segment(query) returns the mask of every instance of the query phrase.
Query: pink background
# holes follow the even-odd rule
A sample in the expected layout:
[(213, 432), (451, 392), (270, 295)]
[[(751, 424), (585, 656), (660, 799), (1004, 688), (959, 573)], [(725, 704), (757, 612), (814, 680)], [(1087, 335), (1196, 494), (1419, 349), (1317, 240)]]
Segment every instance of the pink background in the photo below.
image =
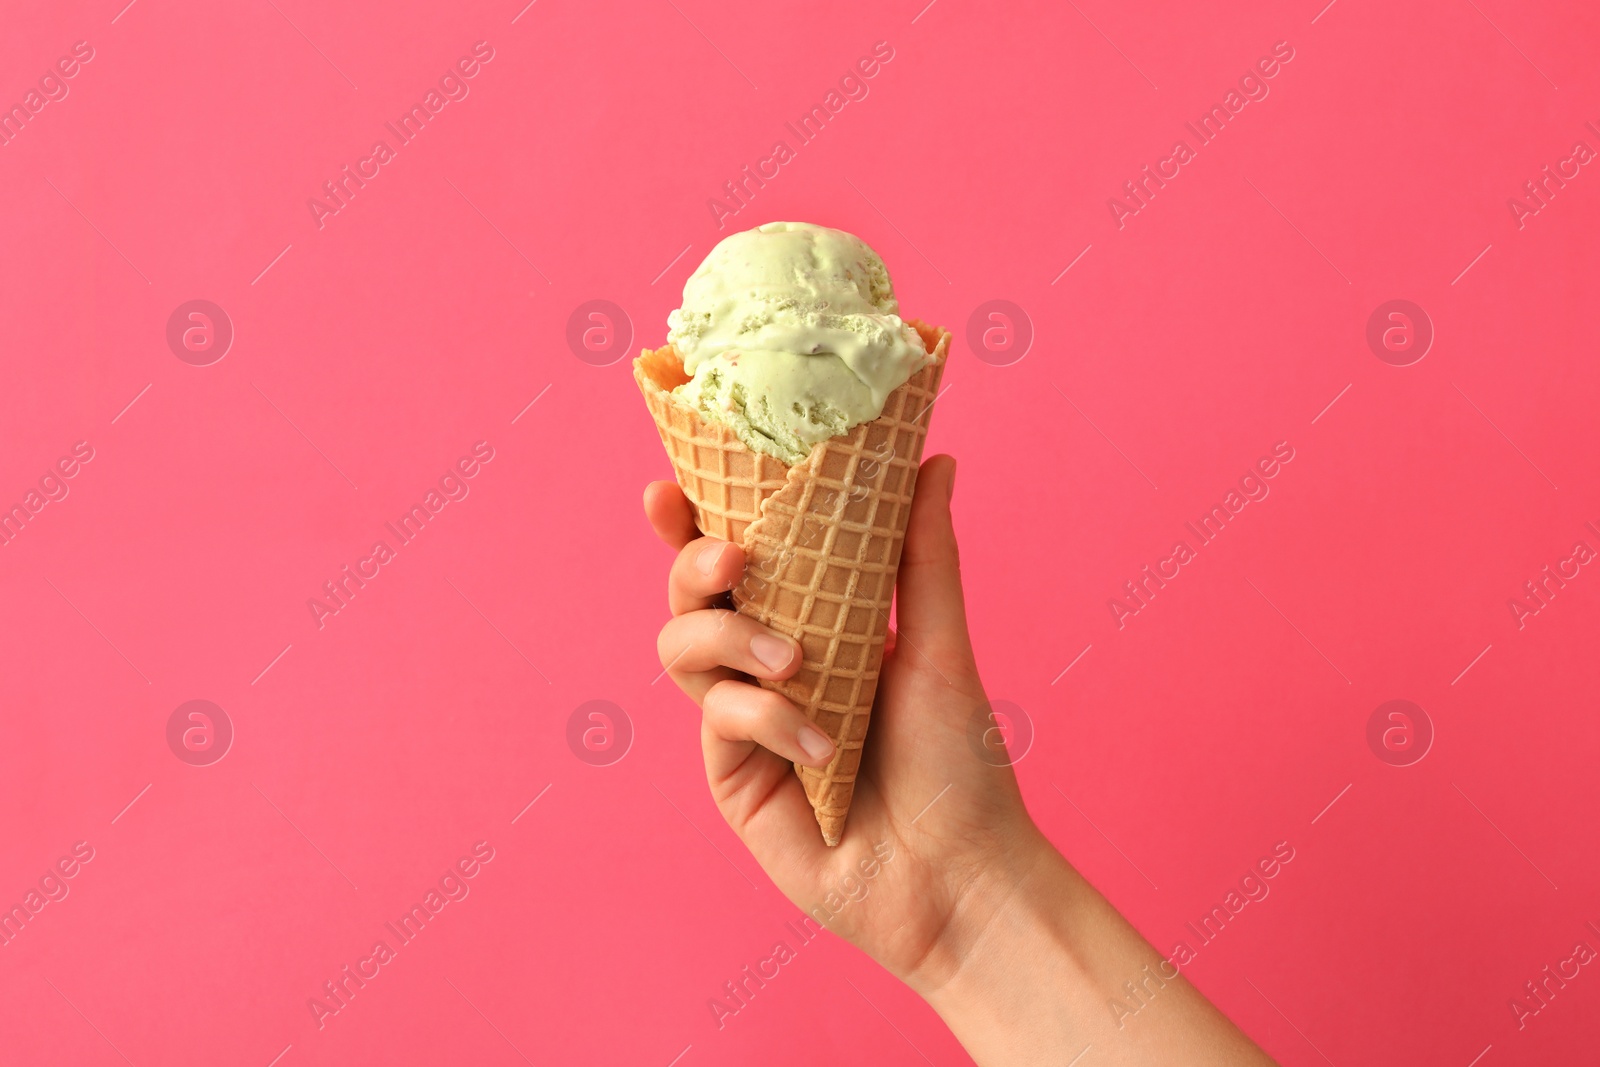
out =
[[(1587, 567), (1521, 628), (1507, 602), (1581, 540), (1600, 549), (1594, 294), (1600, 176), (1588, 165), (1520, 228), (1506, 201), (1600, 126), (1600, 19), (1588, 5), (1471, 0), (1214, 4), (725, 4), (710, 0), (364, 5), (97, 0), (10, 12), (0, 47), (0, 103), (22, 98), (81, 39), (95, 54), (0, 152), (3, 234), (0, 504), (18, 503), (81, 440), (94, 456), (0, 553), (3, 628), (0, 903), (19, 902), (79, 840), (95, 855), (0, 953), (0, 1057), (8, 1064), (372, 1064), (969, 1062), (929, 1010), (852, 947), (824, 934), (719, 1031), (706, 1003), (796, 917), (724, 826), (705, 792), (693, 706), (656, 675), (667, 560), (639, 513), (640, 488), (668, 466), (622, 358), (661, 339), (685, 277), (722, 234), (706, 201), (778, 139), (880, 40), (894, 57), (728, 224), (810, 219), (862, 234), (890, 263), (906, 310), (958, 334), (929, 446), (961, 457), (956, 510), (976, 643), (991, 695), (1023, 707), (1038, 735), (1017, 769), (1031, 810), (1054, 841), (1164, 952), (1280, 840), (1296, 857), (1186, 973), (1284, 1064), (1547, 1064), (1591, 1054), (1600, 970), (1589, 966), (1520, 1030), (1507, 1002), (1582, 939), (1600, 949), (1596, 693), (1600, 579)], [(1270, 487), (1121, 629), (1106, 602), (1281, 440), (1295, 450)], [(495, 851), (456, 901), (320, 1029), (307, 1004), (479, 840)], [(1282, 40), (1294, 51), (1256, 100), (1120, 230), (1106, 203)], [(481, 40), (494, 50), (468, 88), (320, 229), (307, 203)], [(426, 529), (320, 629), (306, 604), (482, 440), (494, 456)], [(1420, 363), (1389, 366), (1366, 345), (1367, 318), (1391, 298), (1420, 304), (1437, 334)], [(194, 298), (222, 307), (237, 334), (221, 362), (194, 367), (166, 345), (168, 316)], [(1419, 704), (1436, 734), (1422, 762), (1392, 767), (1367, 745), (1368, 718), (1392, 698)], [(166, 741), (173, 709), (195, 698), (220, 705), (237, 735), (220, 763), (187, 765)], [(621, 761), (592, 767), (568, 748), (568, 716), (590, 699), (618, 704), (635, 734)], [(1024, 359), (1003, 367), (977, 358), (965, 324), (988, 299), (1022, 307), (1036, 335)], [(616, 302), (632, 322), (587, 362), (568, 347), (568, 317), (597, 298)]]

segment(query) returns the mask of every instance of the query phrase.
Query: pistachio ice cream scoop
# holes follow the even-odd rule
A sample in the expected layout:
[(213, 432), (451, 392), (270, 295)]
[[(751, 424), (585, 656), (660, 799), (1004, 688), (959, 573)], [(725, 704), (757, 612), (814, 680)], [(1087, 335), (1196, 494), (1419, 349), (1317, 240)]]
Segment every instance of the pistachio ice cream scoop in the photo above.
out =
[(887, 269), (879, 256), (861, 240), (843, 231), (805, 223), (775, 222), (729, 236), (718, 243), (685, 283), (682, 307), (668, 315), (669, 337), (691, 379), (674, 391), (705, 417), (728, 426), (746, 446), (792, 465), (803, 459), (815, 444), (880, 417), (888, 395), (931, 361), (918, 332), (902, 320)]

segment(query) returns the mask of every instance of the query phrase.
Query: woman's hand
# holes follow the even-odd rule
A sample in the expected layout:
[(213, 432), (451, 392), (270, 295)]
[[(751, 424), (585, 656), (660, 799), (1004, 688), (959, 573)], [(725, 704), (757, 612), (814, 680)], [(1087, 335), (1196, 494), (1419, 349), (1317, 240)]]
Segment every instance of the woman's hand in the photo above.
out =
[(790, 701), (751, 680), (788, 678), (800, 667), (797, 643), (729, 610), (727, 593), (744, 575), (741, 547), (698, 535), (687, 500), (674, 482), (654, 482), (645, 491), (645, 510), (658, 536), (678, 552), (668, 580), (669, 620), (657, 641), (661, 662), (676, 683), (703, 709), (701, 733), (708, 783), (723, 817), (786, 896), (814, 919), (854, 943), (930, 1002), (976, 1061), (987, 1066), (1069, 1063), (1093, 1048), (1095, 1064), (1240, 1067), (1272, 1063), (1153, 949), (1058, 853), (1032, 823), (995, 732), (969, 639), (950, 503), (956, 462), (936, 455), (921, 467), (897, 581), (898, 632), (890, 633), (863, 758), (842, 842), (827, 848), (792, 762), (822, 767), (833, 757), (832, 745)]
[(827, 848), (791, 761), (825, 767), (834, 746), (787, 698), (759, 687), (752, 678), (785, 679), (799, 669), (798, 643), (728, 609), (726, 593), (744, 576), (744, 555), (739, 545), (698, 536), (688, 502), (675, 482), (653, 482), (645, 492), (645, 510), (658, 536), (679, 552), (668, 579), (669, 620), (658, 638), (659, 658), (676, 684), (703, 708), (702, 739), (708, 783), (723, 816), (789, 900), (862, 949), (904, 981), (935, 985), (954, 963), (941, 949), (973, 888), (1013, 876), (1045, 848), (1024, 807), (1011, 770), (1000, 757), (985, 763), (968, 739), (976, 720), (980, 736), (988, 726), (988, 708), (968, 637), (956, 542), (949, 512), (956, 462), (936, 455), (921, 468), (898, 577), (898, 631), (890, 635), (854, 799), (840, 846)]

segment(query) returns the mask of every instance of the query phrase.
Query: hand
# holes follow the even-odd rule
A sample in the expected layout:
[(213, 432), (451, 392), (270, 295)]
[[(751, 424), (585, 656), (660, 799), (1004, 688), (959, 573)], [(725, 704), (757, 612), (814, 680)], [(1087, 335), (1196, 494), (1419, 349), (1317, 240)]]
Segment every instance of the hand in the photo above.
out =
[(661, 661), (673, 679), (703, 710), (701, 735), (708, 782), (723, 817), (786, 896), (804, 911), (859, 947), (929, 1001), (976, 1061), (986, 1067), (1064, 1063), (1092, 1045), (1097, 1065), (1271, 1067), (1272, 1062), (1160, 956), (1058, 853), (1033, 825), (1009, 765), (975, 750), (968, 736), (975, 718), (985, 729), (988, 707), (968, 636), (957, 548), (950, 511), (956, 462), (936, 455), (921, 467), (897, 581), (898, 632), (889, 635), (862, 764), (842, 842), (827, 848), (791, 762), (824, 766), (833, 747), (789, 700), (749, 680), (788, 678), (800, 667), (797, 643), (727, 609), (727, 593), (743, 576), (744, 556), (738, 545), (699, 536), (687, 500), (674, 482), (654, 482), (645, 490), (645, 510), (658, 536), (678, 552), (667, 582), (671, 618), (657, 640)]
[(739, 545), (698, 536), (687, 500), (674, 482), (653, 482), (645, 492), (645, 510), (658, 536), (679, 552), (667, 582), (671, 619), (661, 631), (657, 650), (673, 681), (703, 708), (702, 743), (709, 787), (723, 816), (789, 900), (859, 947), (904, 981), (933, 985), (954, 963), (938, 951), (970, 891), (1025, 867), (1045, 844), (1026, 813), (1011, 768), (981, 761), (968, 742), (970, 722), (988, 710), (968, 636), (955, 535), (950, 510), (956, 462), (946, 455), (924, 462), (918, 480), (898, 577), (898, 632), (890, 634), (859, 777), (842, 842), (826, 847), (792, 762), (823, 767), (833, 756), (833, 746), (790, 701), (751, 682), (751, 678), (786, 679), (800, 667), (796, 642), (726, 608), (724, 594), (744, 576), (744, 555)]

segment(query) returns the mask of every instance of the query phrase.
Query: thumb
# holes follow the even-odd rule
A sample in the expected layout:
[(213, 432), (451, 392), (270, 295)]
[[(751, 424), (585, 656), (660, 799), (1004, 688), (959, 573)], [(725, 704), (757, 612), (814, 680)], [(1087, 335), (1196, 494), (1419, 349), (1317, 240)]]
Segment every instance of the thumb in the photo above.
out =
[(937, 455), (924, 461), (919, 472), (897, 580), (897, 629), (902, 640), (943, 669), (945, 665), (962, 669), (975, 669), (968, 631), (959, 565), (959, 552), (951, 517), (950, 507), (957, 462), (949, 455)]

